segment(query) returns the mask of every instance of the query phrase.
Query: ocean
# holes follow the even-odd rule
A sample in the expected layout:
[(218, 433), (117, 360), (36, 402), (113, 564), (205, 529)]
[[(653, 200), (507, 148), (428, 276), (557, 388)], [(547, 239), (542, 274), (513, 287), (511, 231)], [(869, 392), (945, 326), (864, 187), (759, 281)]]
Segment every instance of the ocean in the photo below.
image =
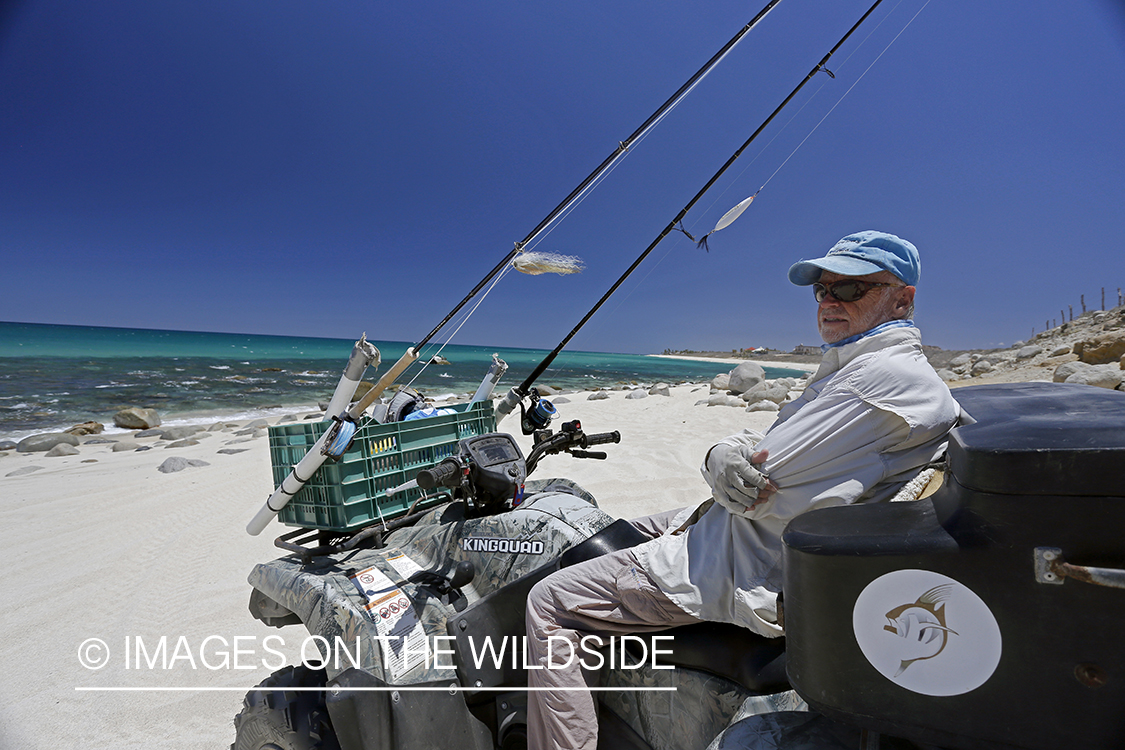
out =
[[(165, 424), (201, 422), (221, 416), (230, 419), (279, 415), (328, 402), (347, 361), (355, 340), (0, 322), (0, 438), (15, 439), (40, 432), (56, 431), (93, 419), (111, 428), (115, 411), (131, 406), (155, 408)], [(729, 365), (626, 354), (563, 351), (537, 383), (569, 389), (626, 384), (703, 382), (728, 369)], [(449, 345), (440, 352), (450, 364), (422, 366), (438, 349), (428, 346), (420, 361), (407, 370), (399, 382), (414, 381), (411, 386), (438, 401), (474, 393), (496, 353), (510, 366), (495, 392), (500, 395), (527, 377), (549, 350)], [(404, 353), (410, 342), (373, 341), (382, 354), (382, 373)], [(768, 378), (803, 374), (783, 368), (766, 368)], [(365, 380), (375, 380), (379, 376), (369, 368)]]

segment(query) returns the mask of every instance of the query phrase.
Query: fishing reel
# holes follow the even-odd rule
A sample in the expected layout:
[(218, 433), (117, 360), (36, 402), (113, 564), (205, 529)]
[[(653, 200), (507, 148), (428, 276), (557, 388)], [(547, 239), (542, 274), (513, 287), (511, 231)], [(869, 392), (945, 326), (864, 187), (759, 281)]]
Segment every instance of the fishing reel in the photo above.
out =
[(359, 425), (346, 413), (340, 416), (331, 416), (333, 424), (329, 427), (321, 449), (321, 454), (334, 461), (339, 461), (351, 447), (356, 437)]
[(520, 402), (521, 418), (521, 428), (524, 435), (531, 435), (546, 428), (552, 419), (557, 416), (557, 411), (554, 405), (541, 397), (536, 388), (531, 388), (527, 399), (531, 402), (530, 407), (525, 407), (522, 401)]

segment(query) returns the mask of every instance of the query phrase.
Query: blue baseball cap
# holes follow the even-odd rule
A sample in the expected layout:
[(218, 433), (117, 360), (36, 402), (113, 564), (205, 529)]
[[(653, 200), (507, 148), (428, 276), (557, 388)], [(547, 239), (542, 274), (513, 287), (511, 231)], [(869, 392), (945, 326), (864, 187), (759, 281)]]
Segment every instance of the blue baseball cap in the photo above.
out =
[(818, 281), (823, 270), (847, 276), (861, 276), (888, 270), (910, 287), (916, 285), (920, 275), (920, 261), (917, 249), (913, 244), (892, 234), (871, 230), (850, 234), (838, 241), (823, 258), (799, 261), (789, 269), (788, 278), (795, 285), (810, 285)]

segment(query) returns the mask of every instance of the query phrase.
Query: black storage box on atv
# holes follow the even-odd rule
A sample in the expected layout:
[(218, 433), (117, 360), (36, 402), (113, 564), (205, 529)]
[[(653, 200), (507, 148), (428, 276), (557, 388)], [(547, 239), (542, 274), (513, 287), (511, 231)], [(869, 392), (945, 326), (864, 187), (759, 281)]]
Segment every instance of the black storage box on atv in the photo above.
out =
[(1125, 611), (1125, 561), (1125, 394), (1086, 386), (1040, 383), (964, 387), (954, 393), (973, 421), (952, 431), (945, 480), (935, 494), (920, 501), (824, 509), (795, 518), (785, 533), (785, 621), (790, 682), (815, 710), (890, 735), (957, 748), (1125, 748), (1125, 641), (1120, 634)]

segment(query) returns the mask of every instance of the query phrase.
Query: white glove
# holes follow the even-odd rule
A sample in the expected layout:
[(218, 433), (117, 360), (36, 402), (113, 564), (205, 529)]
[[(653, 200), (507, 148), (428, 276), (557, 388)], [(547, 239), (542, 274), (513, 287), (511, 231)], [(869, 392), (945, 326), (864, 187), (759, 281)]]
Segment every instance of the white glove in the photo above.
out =
[(764, 452), (757, 456), (754, 447), (747, 445), (731, 445), (720, 443), (711, 449), (706, 460), (713, 496), (717, 502), (729, 511), (738, 515), (746, 515), (776, 489), (767, 476), (756, 468), (751, 459), (757, 458), (756, 463), (761, 464), (767, 458)]

